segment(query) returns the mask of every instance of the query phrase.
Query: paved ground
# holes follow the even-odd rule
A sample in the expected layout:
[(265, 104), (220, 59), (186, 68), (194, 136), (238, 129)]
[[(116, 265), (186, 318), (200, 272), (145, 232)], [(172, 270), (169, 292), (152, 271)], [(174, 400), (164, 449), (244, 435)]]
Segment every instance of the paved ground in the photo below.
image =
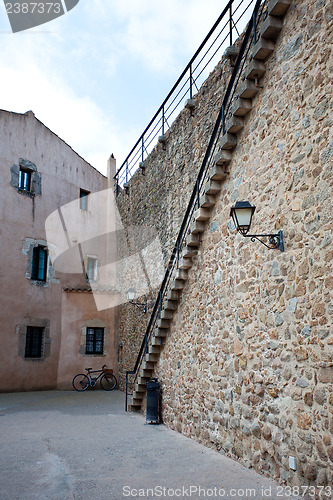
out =
[(147, 425), (143, 416), (124, 412), (124, 394), (118, 391), (108, 392), (98, 390), (79, 393), (72, 391), (55, 391), (12, 394), (0, 394), (0, 500), (36, 499), (67, 500), (118, 500), (126, 498), (144, 498), (148, 499), (171, 498), (233, 498), (271, 499), (290, 498), (274, 483), (241, 466), (235, 462), (161, 425)]

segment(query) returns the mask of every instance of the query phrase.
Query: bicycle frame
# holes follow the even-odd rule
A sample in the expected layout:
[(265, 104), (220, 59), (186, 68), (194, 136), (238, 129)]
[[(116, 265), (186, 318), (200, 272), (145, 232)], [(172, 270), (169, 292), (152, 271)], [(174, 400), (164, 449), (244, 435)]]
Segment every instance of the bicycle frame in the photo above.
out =
[[(87, 372), (87, 374), (86, 374), (89, 379), (90, 386), (92, 386), (92, 387), (96, 385), (98, 380), (105, 374), (104, 370), (103, 369), (101, 370), (86, 370)], [(96, 378), (91, 375), (95, 373), (99, 373), (99, 374)]]

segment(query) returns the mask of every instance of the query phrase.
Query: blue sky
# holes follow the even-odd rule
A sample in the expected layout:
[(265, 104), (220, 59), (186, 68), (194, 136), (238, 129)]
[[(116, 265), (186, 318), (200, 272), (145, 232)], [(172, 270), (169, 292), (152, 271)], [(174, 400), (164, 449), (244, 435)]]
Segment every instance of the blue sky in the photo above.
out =
[(32, 109), (36, 116), (63, 139), (96, 168), (105, 173), (107, 159), (113, 152), (119, 166), (143, 130), (225, 6), (227, 0), (171, 0), (167, 2), (155, 0), (80, 0), (79, 4), (65, 15), (44, 25), (13, 35), (2, 1), (0, 5), (0, 35), (1, 39), (0, 68), (1, 79), (0, 108), (21, 113)]

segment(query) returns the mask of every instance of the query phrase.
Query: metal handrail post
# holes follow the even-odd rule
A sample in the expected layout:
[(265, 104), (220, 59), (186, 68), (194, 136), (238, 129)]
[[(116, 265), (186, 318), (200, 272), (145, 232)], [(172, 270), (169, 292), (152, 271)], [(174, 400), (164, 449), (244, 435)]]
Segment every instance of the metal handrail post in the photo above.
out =
[(194, 98), (193, 97), (193, 89), (192, 91), (193, 83), (192, 68), (192, 64), (190, 64), (190, 99)]
[(232, 46), (232, 16), (232, 3), (230, 3), (229, 12), (229, 17), (230, 15), (229, 19), (230, 41), (230, 46)]

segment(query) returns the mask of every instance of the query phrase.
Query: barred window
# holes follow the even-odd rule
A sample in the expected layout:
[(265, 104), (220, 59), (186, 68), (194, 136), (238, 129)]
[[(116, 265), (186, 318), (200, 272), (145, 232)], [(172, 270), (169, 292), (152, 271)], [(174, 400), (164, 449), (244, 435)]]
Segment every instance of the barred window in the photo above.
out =
[(103, 354), (104, 338), (104, 328), (93, 328), (89, 327), (87, 328), (86, 339), (86, 354)]
[(43, 336), (44, 328), (41, 327), (27, 326), (26, 338), (25, 353), (25, 358), (42, 358), (42, 348)]

